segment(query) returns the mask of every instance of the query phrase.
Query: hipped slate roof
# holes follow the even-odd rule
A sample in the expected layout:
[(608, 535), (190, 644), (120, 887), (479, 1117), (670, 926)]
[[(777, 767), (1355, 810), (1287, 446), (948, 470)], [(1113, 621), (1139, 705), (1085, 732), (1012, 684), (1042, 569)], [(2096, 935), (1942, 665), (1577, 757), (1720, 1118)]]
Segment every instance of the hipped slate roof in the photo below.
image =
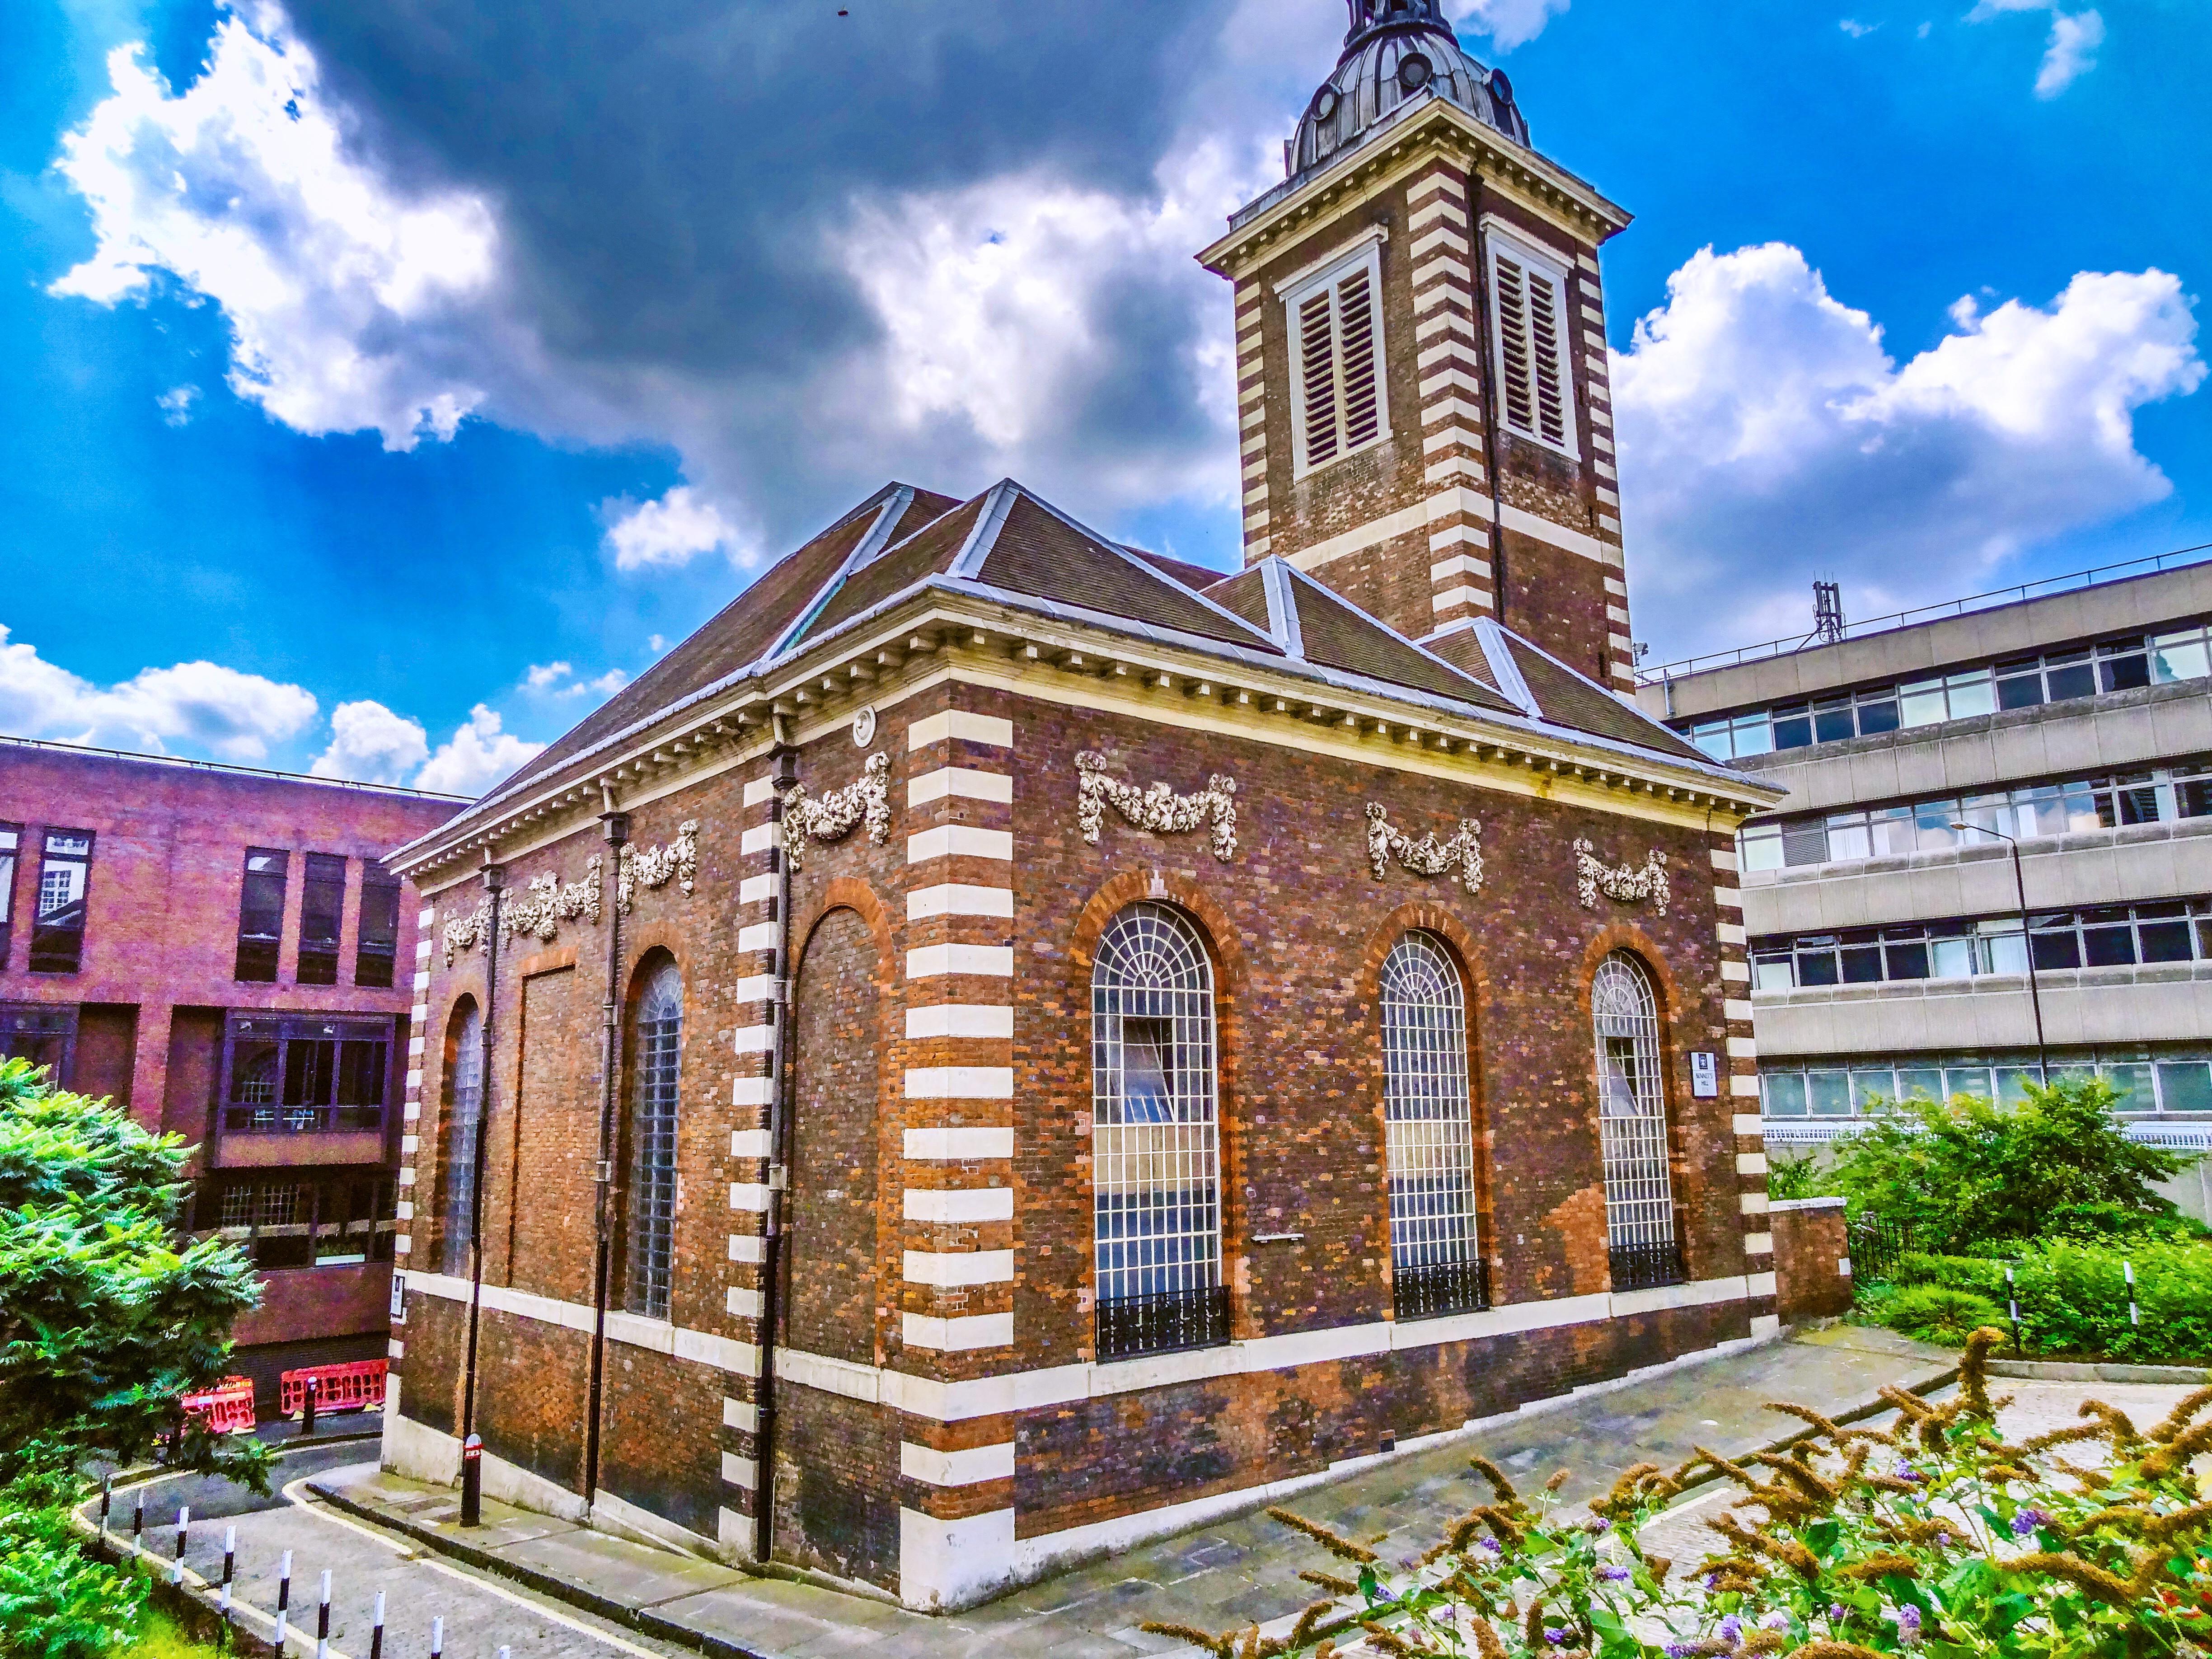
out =
[(1474, 642), (1453, 641), (1455, 662), (1408, 639), (1278, 557), (1230, 576), (1113, 542), (1007, 479), (963, 504), (909, 485), (889, 484), (770, 569), (726, 609), (491, 793), (476, 809), (487, 809), (530, 780), (546, 778), (684, 703), (793, 658), (866, 617), (932, 588), (1092, 625), (1246, 664), (1304, 665), (1328, 678), (1409, 694), (1419, 702), (1507, 716), (1587, 734), (1711, 768), (1677, 736), (1493, 622), (1476, 623)]

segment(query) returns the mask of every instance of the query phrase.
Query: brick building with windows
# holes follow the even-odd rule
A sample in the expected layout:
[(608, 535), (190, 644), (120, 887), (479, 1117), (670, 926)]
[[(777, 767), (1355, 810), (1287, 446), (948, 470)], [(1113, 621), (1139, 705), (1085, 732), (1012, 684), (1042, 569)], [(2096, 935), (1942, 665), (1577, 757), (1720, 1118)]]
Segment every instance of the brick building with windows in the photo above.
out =
[(1009, 481), (963, 502), (895, 483), (843, 516), (486, 799), (390, 859), (423, 893), (420, 1068), (410, 1074), (387, 1466), (448, 1480), (473, 1430), (494, 1493), (731, 1559), (773, 1559), (938, 1609), (1583, 1385), (1772, 1331), (1775, 1285), (1734, 847), (1737, 823), (1780, 799), (1632, 709), (1595, 252), (1626, 216), (1534, 151), (1505, 79), (1467, 60), (1431, 0), (1357, 0), (1343, 59), (1299, 125), (1285, 184), (1241, 212), (1205, 260), (1233, 285), (1248, 526), (1245, 568), (1228, 576), (1117, 545)]
[(62, 1085), (117, 1102), (148, 1128), (177, 1133), (197, 1147), (190, 1227), (237, 1238), (264, 1271), (264, 1304), (239, 1322), (240, 1371), (256, 1379), (264, 1412), (274, 1412), (277, 1375), (289, 1366), (380, 1357), (384, 1351), (396, 1201), (400, 1057), (406, 1045), (416, 903), (379, 855), (448, 817), (461, 803), (408, 792), (15, 739), (0, 739), (0, 1052), (50, 1066)]

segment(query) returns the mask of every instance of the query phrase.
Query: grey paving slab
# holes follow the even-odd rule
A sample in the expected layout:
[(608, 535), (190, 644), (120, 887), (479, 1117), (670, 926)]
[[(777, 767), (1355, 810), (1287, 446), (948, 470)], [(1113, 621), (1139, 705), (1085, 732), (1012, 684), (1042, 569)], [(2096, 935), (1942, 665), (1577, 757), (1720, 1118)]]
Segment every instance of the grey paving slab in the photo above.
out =
[[(487, 1504), (487, 1516), (497, 1557), (562, 1579), (580, 1593), (625, 1607), (651, 1606), (658, 1616), (709, 1639), (778, 1659), (829, 1659), (872, 1645), (913, 1659), (1113, 1659), (1181, 1650), (1136, 1629), (1145, 1621), (1182, 1622), (1217, 1629), (1290, 1618), (1310, 1599), (1297, 1572), (1328, 1563), (1320, 1547), (1256, 1514), (1231, 1517), (1092, 1563), (957, 1615), (933, 1619), (811, 1583), (755, 1577)], [(1312, 1486), (1285, 1504), (1394, 1558), (1425, 1549), (1449, 1522), (1488, 1492), (1467, 1461), (1480, 1452), (1533, 1490), (1559, 1469), (1569, 1472), (1562, 1501), (1579, 1502), (1602, 1491), (1632, 1463), (1684, 1461), (1701, 1444), (1735, 1456), (1774, 1442), (1795, 1425), (1765, 1409), (1768, 1401), (1792, 1401), (1834, 1415), (1870, 1404), (1884, 1384), (1934, 1388), (1957, 1357), (1883, 1332), (1838, 1326), (1643, 1378), (1503, 1420), (1438, 1447)], [(385, 1475), (348, 1486), (338, 1494), (436, 1546), (456, 1534), (450, 1522), (424, 1526), (426, 1487)]]

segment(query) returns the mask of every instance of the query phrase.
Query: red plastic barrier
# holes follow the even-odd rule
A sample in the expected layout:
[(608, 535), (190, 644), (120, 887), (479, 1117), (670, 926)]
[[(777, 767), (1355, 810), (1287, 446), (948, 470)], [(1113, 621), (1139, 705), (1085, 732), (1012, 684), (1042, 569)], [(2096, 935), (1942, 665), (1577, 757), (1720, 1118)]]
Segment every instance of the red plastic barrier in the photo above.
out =
[(202, 1418), (210, 1433), (226, 1434), (252, 1431), (257, 1425), (254, 1388), (250, 1378), (229, 1376), (210, 1390), (185, 1396), (181, 1403), (186, 1414)]
[(280, 1415), (289, 1418), (304, 1412), (307, 1379), (317, 1381), (317, 1413), (382, 1407), (385, 1397), (388, 1361), (380, 1359), (284, 1371), (280, 1380)]

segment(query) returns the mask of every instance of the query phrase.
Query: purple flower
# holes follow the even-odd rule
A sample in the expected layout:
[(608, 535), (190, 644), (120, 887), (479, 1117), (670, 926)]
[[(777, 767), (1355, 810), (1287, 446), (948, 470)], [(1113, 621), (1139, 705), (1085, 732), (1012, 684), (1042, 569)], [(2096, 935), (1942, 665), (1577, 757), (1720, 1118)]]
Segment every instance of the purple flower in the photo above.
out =
[(1438, 1621), (1447, 1626), (1455, 1626), (1456, 1622), (1457, 1612), (1456, 1607), (1449, 1603), (1442, 1607), (1437, 1615)]
[(1616, 1583), (1628, 1582), (1632, 1577), (1632, 1571), (1625, 1565), (1609, 1565), (1599, 1569), (1599, 1576), (1608, 1582)]
[(1687, 1642), (1677, 1642), (1666, 1644), (1664, 1650), (1668, 1659), (1686, 1659), (1695, 1652), (1698, 1644)]
[(1897, 1465), (1895, 1471), (1895, 1478), (1905, 1482), (1917, 1484), (1923, 1478), (1922, 1474), (1907, 1463), (1901, 1462)]
[(1831, 1604), (1827, 1611), (1827, 1617), (1831, 1623), (1838, 1624), (1844, 1621), (1846, 1616), (1845, 1611), (1840, 1604)]
[(1484, 1536), (1478, 1540), (1480, 1547), (1494, 1555), (1502, 1555), (1502, 1546), (1494, 1537)]
[(1564, 1647), (1568, 1640), (1569, 1632), (1562, 1628), (1546, 1627), (1544, 1633), (1547, 1642), (1555, 1647)]
[(1717, 1629), (1719, 1638), (1732, 1644), (1740, 1641), (1743, 1629), (1743, 1622), (1738, 1615), (1731, 1614), (1723, 1618)]
[(1594, 1534), (1602, 1534), (1611, 1530), (1613, 1523), (1609, 1518), (1599, 1517), (1592, 1525), (1591, 1529)]
[(2026, 1508), (2018, 1511), (2010, 1523), (2012, 1534), (2016, 1538), (2026, 1538), (2039, 1528), (2051, 1524), (2052, 1517), (2045, 1512), (2032, 1508)]
[(1896, 1620), (1900, 1642), (1908, 1646), (1917, 1645), (1920, 1640), (1922, 1630), (1922, 1615), (1916, 1607), (1906, 1605), (1899, 1609)]
[(1788, 1613), (1779, 1609), (1771, 1613), (1760, 1620), (1761, 1627), (1771, 1631), (1788, 1631), (1791, 1626), (1791, 1619)]
[(1409, 1554), (1401, 1558), (1400, 1564), (1402, 1570), (1410, 1571), (1418, 1571), (1421, 1565), (1419, 1557)]

